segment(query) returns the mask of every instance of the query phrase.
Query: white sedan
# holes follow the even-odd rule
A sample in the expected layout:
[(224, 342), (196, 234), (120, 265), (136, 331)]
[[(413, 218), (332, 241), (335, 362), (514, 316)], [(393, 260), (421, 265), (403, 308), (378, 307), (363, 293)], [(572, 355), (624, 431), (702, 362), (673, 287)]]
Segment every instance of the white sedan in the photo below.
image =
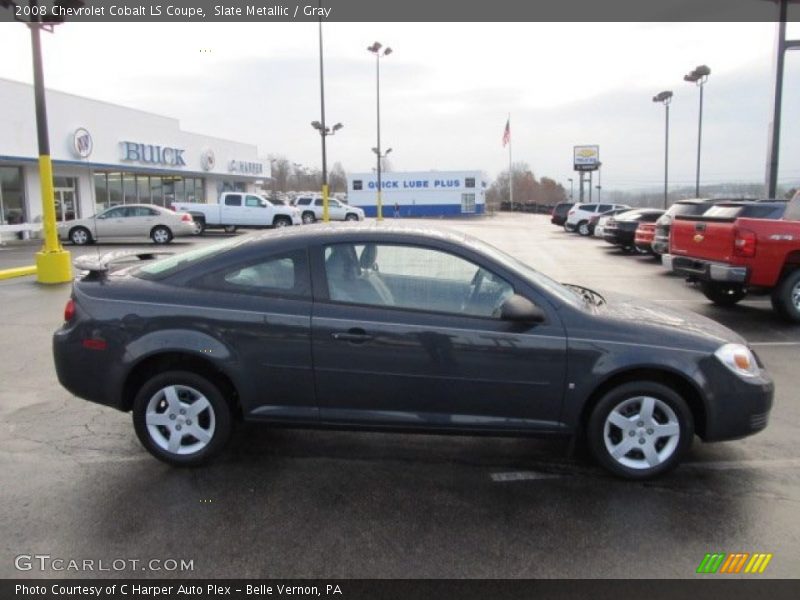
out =
[(174, 237), (197, 234), (197, 226), (189, 213), (177, 213), (169, 209), (149, 204), (129, 204), (111, 207), (91, 217), (63, 222), (58, 225), (59, 237), (63, 240), (68, 240), (77, 245), (89, 244), (101, 239), (116, 238), (149, 237), (155, 244), (168, 244)]

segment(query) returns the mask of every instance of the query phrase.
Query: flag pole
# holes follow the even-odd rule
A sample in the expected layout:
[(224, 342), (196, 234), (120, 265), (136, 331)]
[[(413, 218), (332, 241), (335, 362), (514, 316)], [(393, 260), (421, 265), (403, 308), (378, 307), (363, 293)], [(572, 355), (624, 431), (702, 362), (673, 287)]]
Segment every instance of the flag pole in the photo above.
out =
[(513, 197), (513, 174), (512, 151), (512, 142), (510, 132), (510, 114), (509, 112), (507, 121), (509, 130), (508, 144), (509, 154), (509, 183), (510, 189), (509, 193), (510, 205), (510, 210), (514, 210)]

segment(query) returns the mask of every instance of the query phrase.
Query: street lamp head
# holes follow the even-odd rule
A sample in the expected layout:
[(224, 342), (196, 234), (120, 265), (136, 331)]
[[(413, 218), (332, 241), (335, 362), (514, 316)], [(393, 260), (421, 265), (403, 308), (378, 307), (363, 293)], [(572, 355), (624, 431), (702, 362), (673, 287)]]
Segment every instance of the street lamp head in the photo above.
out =
[(388, 148), (384, 154), (384, 156), (386, 156), (390, 153), (392, 152), (392, 148)]
[(666, 104), (670, 103), (673, 96), (673, 92), (669, 91), (663, 91), (653, 97), (653, 102), (658, 102)]
[(698, 65), (693, 71), (688, 74), (684, 76), (684, 80), (688, 82), (703, 84), (710, 74), (710, 68), (706, 65)]
[(710, 73), (710, 68), (706, 65), (698, 65), (700, 66), (696, 67), (695, 72), (696, 73), (698, 77), (706, 77), (711, 74)]
[(374, 147), (371, 149), (375, 154), (379, 154), (378, 148)]
[(311, 124), (312, 127), (317, 130), (322, 130), (322, 126), (320, 122), (318, 121), (312, 121)]
[(332, 131), (335, 132), (343, 128), (343, 124), (341, 123), (337, 123), (333, 126)]
[(388, 47), (384, 50), (383, 55), (386, 56), (392, 53), (394, 51), (389, 47)]
[(373, 53), (377, 54), (381, 48), (382, 46), (381, 42), (375, 41), (372, 45), (367, 47), (367, 50)]

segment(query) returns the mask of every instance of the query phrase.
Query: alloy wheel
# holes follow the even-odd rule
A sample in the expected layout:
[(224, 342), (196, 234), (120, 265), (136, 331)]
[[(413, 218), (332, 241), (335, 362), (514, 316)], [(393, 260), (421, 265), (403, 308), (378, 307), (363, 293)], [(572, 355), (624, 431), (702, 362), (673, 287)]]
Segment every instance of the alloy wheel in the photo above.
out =
[(674, 410), (663, 401), (651, 396), (636, 396), (624, 400), (615, 406), (607, 415), (604, 426), (603, 437), (609, 456), (619, 464), (632, 469), (642, 470), (656, 467), (668, 460), (675, 453), (680, 441), (680, 424)]

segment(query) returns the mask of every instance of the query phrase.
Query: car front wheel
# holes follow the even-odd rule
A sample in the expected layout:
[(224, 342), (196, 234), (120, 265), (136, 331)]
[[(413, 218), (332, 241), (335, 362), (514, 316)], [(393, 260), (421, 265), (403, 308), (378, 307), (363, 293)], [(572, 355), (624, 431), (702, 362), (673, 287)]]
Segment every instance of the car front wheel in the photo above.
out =
[(662, 474), (676, 466), (690, 447), (694, 433), (694, 420), (685, 400), (671, 388), (655, 382), (641, 381), (623, 384), (607, 392), (594, 407), (588, 422), (586, 432), (590, 450), (596, 461), (613, 474), (629, 479), (647, 479)]
[(133, 422), (136, 433), (143, 446), (158, 459), (176, 466), (195, 466), (208, 461), (221, 451), (229, 439), (232, 427), (232, 419), (230, 407), (217, 387), (204, 377), (188, 371), (169, 371), (157, 375), (145, 383), (139, 391), (133, 403)]
[(358, 221), (359, 219), (357, 215), (352, 213), (350, 213), (346, 215), (345, 220), (348, 221)]
[(275, 218), (273, 223), (274, 227), (279, 228), (291, 226), (292, 224), (291, 220), (287, 217), (280, 216)]

